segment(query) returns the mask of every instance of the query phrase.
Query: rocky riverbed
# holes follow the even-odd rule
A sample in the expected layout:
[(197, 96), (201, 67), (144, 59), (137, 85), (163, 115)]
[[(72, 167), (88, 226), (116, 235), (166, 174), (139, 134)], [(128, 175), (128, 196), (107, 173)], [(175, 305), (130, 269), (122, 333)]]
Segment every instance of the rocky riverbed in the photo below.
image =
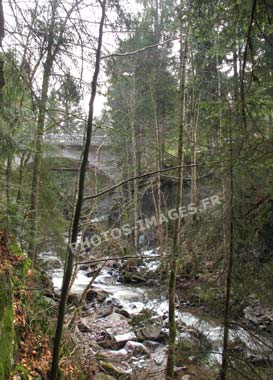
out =
[[(144, 260), (135, 270), (129, 281), (124, 272), (122, 266), (110, 262), (107, 267), (103, 268), (87, 292), (84, 307), (77, 319), (75, 325), (74, 337), (75, 343), (81, 350), (82, 365), (97, 371), (96, 379), (164, 379), (168, 336), (168, 306), (165, 288), (159, 285), (152, 275), (158, 268), (157, 258), (153, 260)], [(178, 301), (176, 314), (177, 324), (177, 347), (179, 354), (179, 366), (175, 370), (178, 378), (185, 380), (202, 379), (213, 379), (221, 358), (221, 348), (223, 333), (223, 329), (219, 321), (213, 319), (207, 314), (185, 306), (181, 308)], [(272, 341), (267, 337), (262, 337), (235, 323), (230, 333), (231, 349), (234, 354), (239, 354), (255, 365), (259, 365), (265, 362), (273, 364)], [(80, 267), (72, 287), (69, 301), (72, 308), (77, 307), (79, 298), (91, 279), (97, 268), (87, 265)], [(41, 255), (42, 259), (48, 263), (48, 269), (56, 291), (60, 290), (63, 275), (62, 264), (53, 253), (49, 252)], [(248, 307), (245, 311), (246, 326), (257, 322), (257, 331), (260, 326), (258, 318), (268, 327), (271, 322), (269, 312), (266, 318), (260, 309)], [(150, 251), (146, 255), (156, 254), (156, 252)]]

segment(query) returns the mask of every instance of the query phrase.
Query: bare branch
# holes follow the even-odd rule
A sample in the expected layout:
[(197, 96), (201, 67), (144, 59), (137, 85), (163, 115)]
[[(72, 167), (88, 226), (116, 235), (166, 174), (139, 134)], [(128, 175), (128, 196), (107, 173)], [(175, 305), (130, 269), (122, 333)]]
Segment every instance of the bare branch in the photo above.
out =
[(171, 38), (159, 43), (152, 45), (150, 45), (134, 51), (125, 53), (115, 53), (103, 56), (102, 57), (101, 59), (111, 58), (118, 57), (125, 57), (138, 54), (148, 50), (152, 49), (156, 47), (162, 46), (172, 41), (179, 40), (178, 36), (174, 38)]

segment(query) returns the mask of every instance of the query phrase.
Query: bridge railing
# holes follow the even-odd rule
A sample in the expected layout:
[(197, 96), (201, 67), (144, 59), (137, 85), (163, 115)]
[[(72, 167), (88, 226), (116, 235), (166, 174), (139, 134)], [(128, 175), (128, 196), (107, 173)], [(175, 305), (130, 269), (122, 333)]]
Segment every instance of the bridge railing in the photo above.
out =
[[(49, 144), (53, 144), (78, 145), (83, 145), (84, 135), (82, 134), (73, 135), (67, 134), (48, 134), (44, 136), (44, 141)], [(97, 145), (95, 146), (104, 145), (110, 145), (111, 143), (109, 136), (105, 135), (100, 135), (102, 136), (96, 135), (98, 136), (93, 136), (91, 140), (91, 145)]]

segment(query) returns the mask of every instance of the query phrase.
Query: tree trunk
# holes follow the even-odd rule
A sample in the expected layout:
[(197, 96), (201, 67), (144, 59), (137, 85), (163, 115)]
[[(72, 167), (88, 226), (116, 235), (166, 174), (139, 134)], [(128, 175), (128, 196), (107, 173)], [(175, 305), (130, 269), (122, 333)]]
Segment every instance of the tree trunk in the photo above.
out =
[[(137, 128), (135, 122), (135, 118), (136, 96), (136, 89), (135, 78), (134, 80), (134, 88), (133, 97), (131, 100), (131, 118), (130, 122), (131, 130), (132, 155), (133, 159), (133, 168), (135, 177), (140, 174), (140, 160), (137, 141), (138, 136), (137, 135)], [(136, 252), (140, 251), (139, 250), (139, 233), (140, 235), (139, 227), (137, 222), (139, 219), (139, 210), (138, 181), (137, 177), (133, 182), (133, 192), (134, 214), (134, 244)]]
[(80, 170), (76, 204), (72, 227), (71, 237), (71, 241), (67, 249), (67, 259), (63, 281), (61, 297), (59, 305), (58, 318), (54, 341), (52, 364), (51, 369), (50, 380), (56, 380), (58, 371), (59, 355), (65, 312), (69, 288), (70, 283), (73, 270), (73, 257), (72, 244), (76, 244), (79, 227), (80, 219), (84, 196), (84, 187), (90, 147), (93, 127), (94, 101), (96, 96), (98, 77), (100, 69), (101, 54), (103, 33), (106, 10), (106, 0), (101, 3), (102, 11), (99, 29), (98, 45), (97, 46), (95, 64), (95, 68), (92, 81), (91, 94), (89, 105), (89, 112), (87, 126), (86, 136), (82, 160)]
[(10, 207), (10, 202), (11, 198), (10, 191), (11, 173), (11, 165), (12, 161), (10, 157), (8, 157), (6, 165), (6, 199), (7, 215), (9, 215)]
[[(191, 64), (192, 78), (193, 86), (191, 100), (191, 203), (196, 204), (197, 200), (197, 165), (196, 167), (197, 159), (197, 129), (198, 123), (199, 107), (195, 91), (195, 77), (194, 58), (192, 45), (190, 49), (191, 60)], [(197, 215), (193, 215), (193, 222), (195, 219)]]
[(31, 196), (31, 222), (29, 242), (29, 254), (32, 259), (33, 265), (35, 262), (37, 247), (38, 217), (39, 190), (41, 173), (41, 168), (43, 157), (43, 150), (46, 110), (48, 99), (49, 82), (54, 59), (53, 47), (54, 43), (54, 38), (55, 20), (58, 1), (54, 0), (52, 4), (51, 19), (49, 30), (49, 35), (46, 60), (44, 66), (41, 97), (39, 102), (38, 117), (35, 141), (35, 153), (33, 165), (32, 187)]
[(233, 197), (234, 192), (233, 181), (233, 162), (232, 139), (232, 127), (230, 123), (230, 190), (229, 205), (230, 209), (229, 222), (229, 251), (227, 263), (226, 286), (225, 311), (224, 309), (224, 332), (223, 343), (222, 362), (220, 378), (221, 380), (225, 380), (226, 378), (228, 363), (228, 355), (229, 323), (230, 307), (230, 303), (232, 280), (233, 261), (234, 251), (234, 229), (233, 222), (234, 218)]
[[(156, 141), (157, 168), (158, 172), (157, 177), (157, 208), (156, 208), (158, 232), (159, 244), (159, 251), (162, 260), (162, 254), (164, 249), (164, 245), (163, 238), (164, 237), (163, 230), (163, 226), (160, 222), (160, 217), (162, 209), (162, 205), (161, 184), (161, 175), (160, 171), (162, 168), (162, 140), (160, 124), (158, 118), (158, 110), (156, 97), (153, 92), (152, 83), (150, 87), (151, 98), (153, 106)], [(157, 73), (155, 73), (155, 78), (154, 83), (157, 83)]]
[[(4, 16), (3, 9), (2, 0), (0, 0), (0, 48), (2, 48), (2, 43), (4, 36)], [(0, 55), (0, 103), (2, 99), (2, 91), (1, 91), (5, 84), (4, 77), (4, 61), (2, 57)]]
[[(234, 196), (233, 173), (233, 150), (232, 141), (233, 137), (232, 130), (232, 122), (230, 119), (229, 141), (230, 145), (229, 156), (230, 163), (229, 172), (230, 187), (229, 202), (229, 224), (228, 228), (229, 238), (229, 250), (227, 260), (226, 287), (225, 309), (224, 312), (224, 331), (223, 344), (222, 361), (220, 377), (221, 380), (226, 380), (228, 365), (229, 333), (230, 325), (229, 327), (230, 304), (232, 281), (233, 262), (234, 252)], [(234, 51), (233, 58), (234, 82), (234, 102), (236, 105), (239, 100), (239, 87), (237, 61), (237, 55)]]
[[(169, 341), (167, 362), (166, 375), (166, 380), (174, 380), (175, 348), (176, 331), (175, 314), (175, 295), (176, 287), (177, 261), (179, 252), (181, 219), (177, 218), (175, 222), (174, 231), (172, 253), (170, 264), (169, 289), (168, 293), (169, 297)], [(182, 165), (177, 171), (178, 182), (176, 196), (176, 209), (178, 210), (181, 206), (183, 202), (183, 180), (184, 172), (183, 168), (184, 154), (184, 134), (186, 110), (186, 74), (187, 48), (187, 35), (183, 37), (183, 24), (182, 18), (181, 16), (180, 47), (180, 120), (179, 129), (178, 152), (178, 165)], [(180, 9), (182, 13), (183, 4), (181, 1)], [(183, 46), (183, 39), (184, 37), (184, 49)]]
[(18, 183), (17, 202), (18, 206), (20, 206), (22, 199), (22, 187), (23, 183), (24, 169), (30, 157), (30, 153), (26, 152), (23, 152), (21, 158), (20, 157), (19, 174)]

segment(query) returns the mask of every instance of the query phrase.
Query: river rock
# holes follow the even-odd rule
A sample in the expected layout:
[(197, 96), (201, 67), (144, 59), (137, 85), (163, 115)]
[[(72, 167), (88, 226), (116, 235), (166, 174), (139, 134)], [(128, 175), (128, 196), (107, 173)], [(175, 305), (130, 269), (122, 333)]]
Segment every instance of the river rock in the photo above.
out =
[(138, 339), (143, 340), (156, 340), (160, 341), (161, 340), (161, 336), (160, 335), (163, 325), (163, 321), (162, 317), (157, 315), (151, 316), (149, 315), (151, 311), (144, 310), (137, 318), (135, 322), (135, 332)]
[(183, 351), (185, 351), (195, 353), (199, 351), (206, 351), (212, 348), (212, 346), (211, 342), (207, 339), (205, 335), (196, 329), (192, 327), (187, 327), (178, 335), (177, 339), (179, 343), (182, 350)]
[(185, 370), (186, 367), (179, 367), (175, 366), (174, 369), (174, 373), (175, 377), (177, 377), (181, 378), (181, 376), (184, 376)]
[(123, 334), (129, 331), (131, 331), (127, 318), (118, 314), (114, 312), (106, 318), (104, 318), (103, 322), (99, 321), (96, 321), (96, 323), (101, 323), (106, 327), (107, 331), (111, 332), (115, 335)]
[(115, 309), (115, 312), (127, 318), (130, 318), (130, 316), (129, 312), (124, 309)]
[(42, 276), (43, 292), (44, 296), (45, 296), (56, 301), (59, 301), (60, 297), (60, 294), (55, 290), (52, 279), (44, 272), (42, 272)]
[(127, 319), (123, 316), (114, 312), (113, 313), (104, 318), (97, 318), (94, 320), (86, 318), (83, 318), (82, 321), (84, 323), (91, 329), (92, 333), (92, 337), (102, 348), (109, 349), (120, 349), (125, 345), (128, 340), (132, 340), (137, 339), (131, 328)]
[(78, 270), (85, 271), (89, 270), (89, 265), (82, 265), (78, 268), (80, 269)]
[(121, 303), (120, 302), (117, 298), (112, 297), (111, 300), (110, 298), (112, 304), (113, 304), (114, 307), (121, 309), (122, 307)]
[(94, 271), (90, 271), (86, 273), (85, 272), (85, 276), (89, 278), (93, 278), (96, 274), (98, 272)]
[(160, 332), (159, 338), (160, 342), (162, 342), (167, 343), (167, 342), (169, 338), (169, 328), (163, 327)]
[(125, 344), (126, 342), (135, 340), (137, 339), (135, 333), (133, 332), (127, 332), (129, 333), (118, 335), (117, 334), (114, 338), (115, 342), (119, 345)]
[(126, 362), (121, 362), (118, 364), (113, 364), (108, 362), (100, 361), (100, 367), (107, 373), (112, 376), (116, 379), (129, 380), (131, 379), (131, 376), (132, 370)]
[(146, 282), (146, 280), (145, 276), (140, 274), (134, 273), (133, 274), (131, 273), (126, 272), (124, 275), (124, 282), (131, 284), (129, 283), (135, 284), (142, 283)]
[(68, 305), (72, 305), (78, 307), (80, 303), (80, 296), (76, 294), (72, 294), (74, 293), (70, 294), (69, 293), (67, 301)]
[(250, 324), (257, 326), (262, 330), (272, 331), (273, 329), (273, 311), (260, 305), (255, 305), (257, 306), (250, 306), (246, 307), (243, 311), (244, 317)]
[(119, 347), (116, 347), (116, 343), (113, 335), (110, 334), (106, 331), (102, 331), (98, 333), (97, 333), (95, 337), (96, 343), (101, 347), (105, 349), (115, 349)]
[(147, 325), (149, 326), (140, 327), (140, 328), (136, 330), (136, 334), (139, 339), (144, 340), (159, 340), (161, 330), (161, 326), (157, 325)]
[(114, 306), (112, 304), (110, 300), (100, 306), (97, 314), (99, 318), (104, 318), (111, 314), (112, 314), (113, 310), (114, 310)]
[(80, 320), (77, 324), (77, 326), (80, 332), (85, 333), (90, 333), (91, 331), (91, 330), (86, 324), (81, 321)]
[(101, 360), (113, 363), (119, 363), (123, 360), (124, 360), (128, 359), (129, 355), (128, 350), (124, 349), (116, 350), (101, 350), (96, 353), (96, 358), (97, 360)]
[(143, 344), (139, 342), (131, 341), (127, 341), (127, 342), (124, 348), (129, 352), (131, 352), (134, 357), (136, 357), (145, 356), (149, 358), (151, 356), (150, 352), (147, 347)]
[(255, 313), (254, 309), (250, 306), (247, 307), (243, 310), (244, 318), (251, 322), (255, 324), (258, 324), (258, 320)]
[(86, 294), (86, 302), (91, 303), (89, 302), (93, 302), (96, 300), (101, 303), (105, 301), (108, 294), (108, 293), (102, 290), (99, 290), (92, 288), (88, 290)]
[(160, 347), (160, 343), (156, 341), (149, 340), (145, 340), (144, 342), (143, 340), (143, 343), (147, 348), (149, 351), (150, 352), (154, 352)]

